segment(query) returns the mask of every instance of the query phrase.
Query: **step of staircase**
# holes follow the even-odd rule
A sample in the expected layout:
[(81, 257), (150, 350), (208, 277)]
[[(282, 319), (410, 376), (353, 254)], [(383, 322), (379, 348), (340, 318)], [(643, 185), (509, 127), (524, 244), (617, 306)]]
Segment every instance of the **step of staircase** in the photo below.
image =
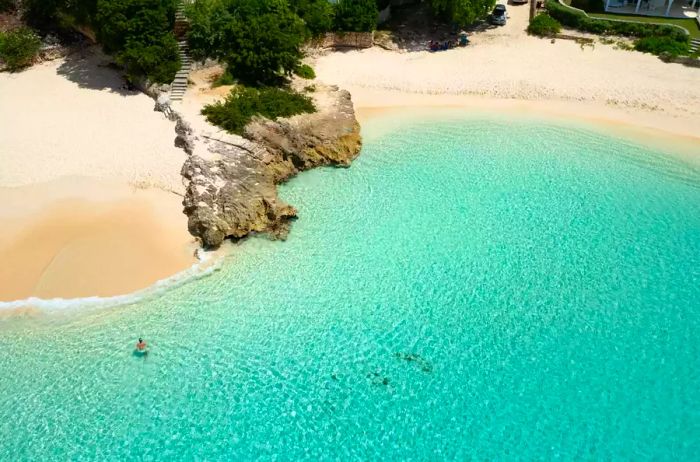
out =
[(690, 51), (694, 53), (700, 49), (700, 39), (691, 39), (690, 42)]
[(184, 39), (184, 35), (187, 31), (189, 27), (189, 22), (185, 14), (185, 4), (187, 0), (179, 0), (177, 3), (175, 17), (174, 32), (178, 40), (178, 54), (181, 64), (180, 69), (176, 72), (175, 77), (171, 85), (170, 97), (171, 101), (181, 101), (186, 93), (188, 82), (188, 77), (191, 70), (191, 60), (189, 56), (189, 49), (187, 41)]

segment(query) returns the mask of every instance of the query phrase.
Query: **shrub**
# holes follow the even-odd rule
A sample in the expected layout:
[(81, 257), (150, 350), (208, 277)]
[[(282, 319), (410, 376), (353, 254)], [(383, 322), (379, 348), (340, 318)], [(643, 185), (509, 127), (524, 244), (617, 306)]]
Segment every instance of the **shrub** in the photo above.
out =
[(651, 53), (657, 55), (663, 54), (672, 57), (677, 57), (681, 55), (687, 55), (689, 52), (689, 47), (687, 42), (683, 43), (666, 36), (657, 37), (656, 35), (651, 37), (645, 37), (636, 41), (634, 46), (635, 50), (647, 53)]
[(233, 89), (225, 101), (206, 106), (201, 110), (209, 122), (235, 134), (242, 134), (246, 125), (250, 122), (253, 116), (258, 115), (274, 120), (280, 117), (289, 117), (296, 114), (315, 112), (315, 108), (310, 98), (306, 96), (287, 89), (269, 87), (255, 88), (241, 86)]
[(233, 76), (226, 70), (217, 78), (216, 78), (212, 84), (212, 88), (223, 86), (227, 86), (234, 85), (236, 82)]
[(301, 64), (294, 71), (296, 75), (304, 79), (315, 79), (316, 76), (314, 70), (309, 66), (305, 64)]
[(555, 35), (561, 31), (561, 24), (547, 14), (539, 14), (531, 21), (527, 29), (528, 33), (540, 36), (551, 36)]
[(159, 83), (171, 83), (180, 67), (177, 43), (175, 38), (172, 34), (166, 33), (153, 38), (153, 43), (148, 44), (136, 39), (129, 40), (122, 51), (117, 52), (115, 56), (118, 63), (124, 66), (130, 79), (146, 75), (151, 81)]
[(5, 33), (0, 33), (0, 57), (5, 63), (8, 69), (12, 71), (18, 70), (31, 64), (36, 56), (41, 46), (41, 40), (30, 28), (22, 27)]
[(379, 10), (378, 11), (376, 0), (339, 0), (335, 8), (335, 29), (339, 31), (354, 32), (369, 32), (374, 30), (377, 25)]

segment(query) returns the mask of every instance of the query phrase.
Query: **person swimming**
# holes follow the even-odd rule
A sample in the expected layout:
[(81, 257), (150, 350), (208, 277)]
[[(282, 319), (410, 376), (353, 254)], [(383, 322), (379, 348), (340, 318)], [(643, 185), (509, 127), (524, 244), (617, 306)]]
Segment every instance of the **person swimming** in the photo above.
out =
[(140, 339), (139, 337), (138, 342), (136, 345), (136, 349), (141, 352), (146, 350), (147, 345), (146, 342), (145, 343), (141, 337)]

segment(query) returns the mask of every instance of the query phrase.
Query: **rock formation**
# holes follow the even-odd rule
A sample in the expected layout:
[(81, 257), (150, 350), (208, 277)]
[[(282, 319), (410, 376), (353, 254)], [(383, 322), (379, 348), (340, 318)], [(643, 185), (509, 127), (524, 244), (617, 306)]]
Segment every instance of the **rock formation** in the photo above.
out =
[(184, 149), (189, 156), (182, 169), (182, 176), (189, 182), (183, 203), (190, 233), (200, 238), (206, 247), (217, 247), (226, 237), (241, 238), (253, 232), (267, 233), (276, 238), (285, 238), (291, 221), (296, 215), (296, 209), (278, 199), (276, 185), (304, 170), (322, 165), (348, 166), (359, 153), (361, 140), (350, 94), (335, 87), (317, 85), (313, 97), (318, 112), (311, 114), (303, 114), (275, 121), (257, 118), (247, 125), (243, 137), (221, 132), (196, 131), (166, 104), (159, 100), (155, 107), (176, 121), (176, 145)]

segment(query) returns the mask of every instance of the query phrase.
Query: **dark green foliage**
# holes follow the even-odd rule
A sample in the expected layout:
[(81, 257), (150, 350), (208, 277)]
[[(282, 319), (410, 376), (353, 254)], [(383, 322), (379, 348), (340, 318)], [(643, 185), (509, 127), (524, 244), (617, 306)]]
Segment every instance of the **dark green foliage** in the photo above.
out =
[(655, 36), (638, 39), (635, 43), (635, 50), (647, 53), (651, 53), (657, 55), (665, 55), (671, 57), (677, 57), (683, 55), (688, 55), (689, 51), (689, 46), (688, 42), (683, 43), (666, 36), (659, 37)]
[(29, 24), (40, 29), (45, 29), (50, 27), (56, 20), (58, 12), (66, 5), (66, 0), (23, 0), (23, 19)]
[(16, 9), (15, 0), (0, 0), (0, 13), (4, 12), (13, 11)]
[(254, 116), (259, 115), (275, 121), (278, 117), (289, 117), (297, 114), (315, 112), (315, 108), (310, 98), (306, 96), (287, 89), (267, 87), (259, 88), (240, 87), (233, 89), (225, 101), (205, 106), (202, 112), (209, 122), (222, 128), (232, 133), (242, 134), (246, 126)]
[(450, 21), (460, 26), (467, 26), (476, 22), (477, 20), (485, 18), (492, 10), (497, 0), (427, 0), (434, 12), (446, 20)]
[(300, 48), (306, 36), (304, 23), (290, 8), (286, 0), (199, 0), (188, 10), (191, 26), (188, 38), (191, 51), (196, 58), (210, 57), (219, 59), (227, 63), (229, 72), (240, 81), (251, 84), (275, 84), (280, 82), (282, 76), (290, 75), (298, 65), (302, 55)]
[(528, 33), (540, 36), (551, 36), (555, 35), (561, 31), (561, 24), (557, 21), (547, 14), (539, 14), (531, 21), (527, 29)]
[(328, 0), (290, 0), (290, 5), (292, 9), (304, 22), (308, 31), (310, 36), (318, 36), (333, 29), (335, 14), (333, 6)]
[(94, 20), (98, 39), (103, 46), (106, 52), (114, 54), (116, 61), (125, 67), (130, 77), (144, 75), (153, 81), (160, 83), (167, 83), (172, 81), (179, 67), (177, 43), (172, 31), (174, 18), (175, 0), (97, 0), (97, 13)]
[(309, 66), (305, 64), (302, 64), (296, 68), (294, 72), (296, 75), (304, 79), (315, 79), (316, 75), (313, 69)]
[(379, 10), (378, 11), (376, 0), (341, 0), (336, 4), (335, 11), (335, 30), (349, 32), (369, 32), (374, 30), (377, 25)]
[(386, 8), (391, 4), (391, 0), (376, 0), (377, 7), (379, 11), (383, 11)]
[[(546, 6), (549, 14), (565, 26), (592, 33), (601, 34), (618, 35), (643, 39), (650, 38), (664, 38), (664, 40), (643, 40), (641, 47), (648, 52), (653, 53), (666, 51), (670, 53), (674, 52), (687, 53), (689, 42), (689, 36), (679, 29), (673, 26), (634, 22), (614, 21), (592, 18), (584, 14), (566, 7), (555, 0), (547, 0)], [(677, 45), (670, 43), (675, 41)]]
[(4, 33), (0, 32), (0, 57), (5, 63), (8, 69), (12, 71), (18, 70), (31, 64), (38, 52), (41, 46), (41, 42), (38, 36), (29, 28), (23, 27)]
[(605, 8), (605, 0), (571, 0), (571, 6), (585, 11), (591, 13), (599, 13), (604, 12)]

